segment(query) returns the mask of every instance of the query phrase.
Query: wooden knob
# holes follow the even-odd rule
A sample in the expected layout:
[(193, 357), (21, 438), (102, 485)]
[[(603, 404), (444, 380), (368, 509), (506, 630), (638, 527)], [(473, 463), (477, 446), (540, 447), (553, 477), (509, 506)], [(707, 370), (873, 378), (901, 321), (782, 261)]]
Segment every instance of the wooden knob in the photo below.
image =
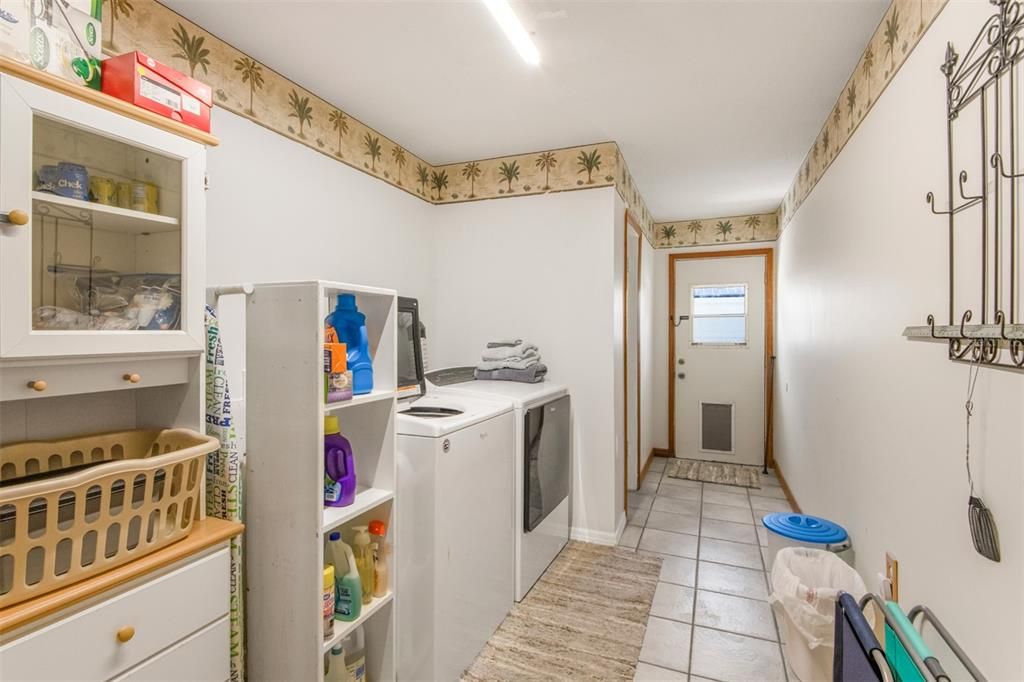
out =
[(130, 626), (126, 626), (121, 628), (117, 631), (116, 636), (117, 640), (122, 643), (125, 643), (131, 640), (135, 635), (135, 631), (134, 627)]
[(45, 391), (48, 385), (46, 381), (42, 380), (36, 380), (28, 382), (27, 386), (35, 391), (40, 392)]
[(25, 225), (29, 222), (29, 217), (28, 213), (22, 210), (17, 209), (10, 211), (7, 215), (7, 219), (10, 224), (17, 225)]
[(141, 378), (140, 374), (134, 373), (127, 373), (123, 375), (123, 380), (134, 384), (140, 382)]

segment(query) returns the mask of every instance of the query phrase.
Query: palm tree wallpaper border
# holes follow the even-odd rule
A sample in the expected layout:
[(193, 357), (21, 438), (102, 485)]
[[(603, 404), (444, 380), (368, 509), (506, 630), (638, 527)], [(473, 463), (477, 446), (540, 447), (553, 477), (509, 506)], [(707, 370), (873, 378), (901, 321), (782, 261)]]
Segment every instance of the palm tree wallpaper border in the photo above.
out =
[(659, 248), (674, 248), (756, 242), (773, 241), (779, 236), (777, 213), (734, 216), (680, 220), (654, 223), (654, 247)]
[[(223, 41), (154, 0), (104, 0), (110, 19), (103, 24), (105, 52), (114, 55), (137, 49), (211, 84), (217, 105), (431, 203), (449, 203), (614, 186), (652, 244), (681, 246), (715, 242), (714, 224), (691, 233), (681, 221), (655, 224), (616, 143), (608, 142), (434, 166), (401, 145)], [(773, 218), (777, 231), (785, 226), (847, 142), (914, 47), (948, 0), (893, 0), (889, 7)], [(730, 232), (717, 238), (744, 241), (770, 240), (767, 217), (761, 216), (766, 226), (754, 228), (733, 219)], [(672, 238), (663, 239), (661, 227), (674, 224), (678, 226)]]
[(851, 138), (872, 107), (934, 20), (949, 0), (893, 0), (875, 31), (813, 144), (806, 155), (779, 208), (777, 220), (782, 231)]
[(433, 170), (431, 165), (401, 145), (213, 35), (154, 0), (103, 0), (109, 19), (103, 23), (105, 53), (116, 54), (139, 50), (209, 84), (214, 94), (215, 104), (299, 143), (429, 201), (429, 188), (410, 181), (408, 169), (421, 165)]

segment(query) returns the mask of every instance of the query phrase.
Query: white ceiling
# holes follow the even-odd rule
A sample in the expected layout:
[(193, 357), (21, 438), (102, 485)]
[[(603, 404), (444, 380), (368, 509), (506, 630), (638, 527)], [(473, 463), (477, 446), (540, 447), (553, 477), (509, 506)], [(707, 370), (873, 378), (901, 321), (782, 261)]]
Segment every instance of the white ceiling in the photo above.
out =
[(685, 0), (650, 2), (636, 0), (515, 2), (514, 6), (541, 51), (541, 67), (528, 67), (508, 43), (484, 6), (476, 1), (161, 0), (181, 14), (436, 164), (611, 140), (618, 142), (655, 219), (664, 220), (773, 211), (778, 204), (888, 5), (888, 0)]

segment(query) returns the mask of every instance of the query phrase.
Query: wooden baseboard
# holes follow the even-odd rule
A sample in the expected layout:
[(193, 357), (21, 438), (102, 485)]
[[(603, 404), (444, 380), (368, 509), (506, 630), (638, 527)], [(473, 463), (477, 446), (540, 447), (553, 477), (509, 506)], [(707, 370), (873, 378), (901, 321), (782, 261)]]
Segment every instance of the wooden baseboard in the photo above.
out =
[(802, 513), (801, 509), (794, 496), (785, 478), (783, 473), (776, 460), (773, 467), (787, 500), (795, 512)]
[(642, 469), (639, 476), (638, 487), (643, 484), (644, 480), (650, 469), (651, 465), (653, 461), (654, 454), (653, 449), (647, 459), (645, 464)]
[(651, 452), (652, 456), (661, 457), (674, 457), (674, 453), (670, 449), (660, 448), (652, 448)]

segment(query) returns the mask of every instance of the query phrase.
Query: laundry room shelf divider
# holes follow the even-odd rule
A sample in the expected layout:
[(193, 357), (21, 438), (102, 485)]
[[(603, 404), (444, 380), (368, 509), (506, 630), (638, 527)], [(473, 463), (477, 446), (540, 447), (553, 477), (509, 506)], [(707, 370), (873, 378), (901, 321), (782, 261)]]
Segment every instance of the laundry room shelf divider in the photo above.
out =
[[(396, 468), (395, 429), (397, 296), (394, 291), (331, 282), (309, 281), (256, 284), (247, 299), (246, 330), (247, 457), (246, 462), (247, 643), (248, 673), (252, 680), (323, 680), (323, 654), (360, 624), (365, 628), (367, 677), (375, 682), (395, 680), (396, 616), (394, 609), (397, 557), (402, 548), (395, 543)], [(334, 636), (325, 639), (321, 606), (325, 535), (338, 529), (349, 542), (353, 525), (367, 525), (373, 519), (387, 523), (389, 593), (364, 605), (356, 622), (334, 621)], [(324, 321), (340, 293), (355, 294), (358, 309), (365, 314), (374, 371), (374, 391), (349, 401), (325, 404), (322, 368)], [(348, 507), (323, 507), (323, 425), (325, 413), (336, 416), (353, 449), (358, 486), (355, 502)]]

